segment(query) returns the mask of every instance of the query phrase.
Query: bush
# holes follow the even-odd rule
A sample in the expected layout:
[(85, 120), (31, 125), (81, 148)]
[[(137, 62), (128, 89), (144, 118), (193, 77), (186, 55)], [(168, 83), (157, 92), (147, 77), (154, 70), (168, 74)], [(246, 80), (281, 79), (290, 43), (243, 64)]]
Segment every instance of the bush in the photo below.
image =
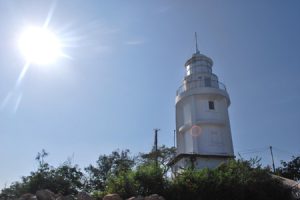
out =
[(167, 184), (166, 180), (164, 178), (163, 173), (163, 169), (157, 166), (153, 163), (148, 163), (150, 164), (145, 164), (138, 166), (136, 170), (119, 174), (120, 175), (114, 175), (110, 176), (107, 182), (106, 193), (118, 193), (121, 197), (126, 198), (133, 196), (140, 195), (146, 196), (154, 193), (163, 195)]
[(198, 170), (188, 169), (184, 171), (174, 179), (168, 193), (168, 199), (180, 200), (185, 199), (192, 199), (199, 200), (197, 199), (214, 200), (218, 199), (227, 200), (251, 200), (255, 199), (260, 200), (273, 200), (288, 199), (289, 195), (289, 191), (283, 187), (281, 183), (271, 177), (267, 170), (262, 169), (259, 167), (253, 169), (248, 161), (231, 161), (227, 164), (225, 164), (216, 169), (208, 169)]
[(137, 193), (144, 196), (152, 194), (159, 194), (163, 195), (165, 189), (167, 184), (166, 180), (164, 178), (163, 169), (159, 167), (154, 163), (149, 163), (151, 164), (145, 164), (138, 167), (135, 173), (135, 179), (137, 183), (138, 187), (138, 189)]
[(107, 182), (105, 191), (106, 195), (108, 193), (118, 193), (121, 197), (126, 198), (128, 198), (136, 195), (137, 193), (137, 183), (135, 179), (135, 173), (131, 171), (129, 172), (125, 172), (114, 176), (110, 176)]
[(104, 199), (103, 198), (107, 193), (103, 191), (93, 191), (91, 194), (92, 197), (98, 200)]
[(147, 196), (155, 193), (163, 196), (167, 199), (178, 200), (192, 199), (197, 200), (251, 200), (255, 199), (260, 200), (287, 200), (290, 196), (290, 190), (284, 187), (280, 181), (272, 177), (267, 169), (263, 169), (255, 159), (250, 161), (238, 160), (233, 160), (215, 169), (204, 169), (200, 170), (188, 169), (184, 170), (177, 176), (173, 180), (166, 177), (163, 164), (157, 163), (150, 159), (146, 159), (138, 165), (134, 165), (134, 159), (128, 156), (128, 151), (119, 152), (115, 151), (109, 156), (102, 155), (98, 161), (97, 167), (91, 166), (86, 171), (90, 176), (86, 177), (77, 166), (67, 162), (55, 169), (43, 160), (48, 155), (44, 150), (36, 156), (39, 163), (39, 168), (28, 176), (22, 177), (22, 181), (13, 183), (9, 188), (2, 189), (0, 199), (12, 199), (20, 197), (23, 193), (34, 193), (40, 189), (49, 189), (55, 193), (60, 193), (65, 195), (74, 194), (81, 190), (91, 191), (93, 196), (98, 199), (102, 199), (106, 193), (117, 193), (124, 198), (140, 195)]

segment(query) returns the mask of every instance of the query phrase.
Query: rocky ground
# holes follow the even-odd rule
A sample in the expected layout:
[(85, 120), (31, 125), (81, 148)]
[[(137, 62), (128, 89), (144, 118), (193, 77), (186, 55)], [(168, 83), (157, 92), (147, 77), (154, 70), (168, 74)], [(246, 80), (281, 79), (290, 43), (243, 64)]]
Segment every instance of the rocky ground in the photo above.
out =
[[(56, 194), (51, 191), (46, 189), (47, 190), (40, 190), (35, 193), (37, 194), (32, 194), (28, 193), (23, 195), (16, 200), (97, 200), (88, 194), (89, 193), (83, 192), (79, 192), (76, 196), (70, 195), (65, 196), (58, 194)], [(165, 200), (165, 198), (157, 194), (153, 194), (145, 197), (141, 196), (140, 196), (128, 198), (127, 200)], [(104, 196), (103, 200), (124, 200), (117, 194), (109, 194), (105, 196)]]

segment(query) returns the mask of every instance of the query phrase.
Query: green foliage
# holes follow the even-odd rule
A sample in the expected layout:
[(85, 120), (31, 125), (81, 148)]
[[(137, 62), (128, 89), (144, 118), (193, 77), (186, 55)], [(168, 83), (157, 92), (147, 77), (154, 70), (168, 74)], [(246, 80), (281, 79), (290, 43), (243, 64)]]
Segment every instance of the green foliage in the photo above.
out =
[(15, 199), (23, 194), (24, 194), (23, 187), (22, 183), (16, 182), (15, 182), (11, 184), (9, 188), (6, 188), (2, 189), (0, 196), (0, 199)]
[(271, 200), (288, 199), (289, 195), (288, 190), (283, 187), (280, 183), (272, 178), (268, 171), (258, 167), (253, 169), (249, 161), (234, 161), (234, 160), (222, 165), (219, 168), (215, 169), (194, 170), (190, 169), (184, 171), (174, 179), (169, 194), (170, 199), (180, 200), (183, 199), (198, 199), (213, 200), (217, 199), (228, 200), (235, 200), (241, 199), (246, 200), (251, 199)]
[(157, 194), (163, 194), (166, 184), (166, 180), (164, 179), (163, 170), (162, 168), (156, 166), (155, 162), (149, 163), (138, 166), (135, 170), (131, 171), (124, 172), (117, 175), (110, 176), (107, 182), (106, 189), (106, 193), (118, 193), (121, 197), (126, 198), (133, 196), (140, 195), (144, 196), (156, 193)]
[(84, 169), (86, 170), (88, 176), (87, 180), (86, 187), (85, 185), (86, 190), (91, 191), (95, 190), (104, 191), (105, 189), (106, 183), (109, 177), (109, 176), (116, 175), (129, 171), (134, 166), (135, 162), (134, 158), (129, 156), (130, 152), (128, 149), (126, 150), (122, 150), (121, 152), (118, 150), (114, 151), (109, 155), (100, 155), (96, 163), (96, 166), (91, 165)]
[(176, 148), (174, 147), (167, 147), (164, 145), (161, 146), (157, 148), (159, 149), (156, 152), (154, 148), (153, 148), (151, 152), (147, 153), (140, 153), (139, 158), (141, 164), (146, 163), (150, 163), (150, 164), (156, 161), (156, 157), (158, 159), (158, 163), (163, 170), (164, 175), (167, 171), (168, 171), (170, 167), (168, 164), (172, 158), (176, 155)]
[[(20, 196), (25, 193), (34, 193), (38, 190), (43, 189), (49, 189), (56, 193), (60, 193), (64, 195), (75, 194), (79, 191), (83, 190), (90, 191), (95, 199), (102, 199), (105, 194), (110, 193), (118, 193), (124, 198), (140, 195), (146, 196), (154, 193), (162, 195), (167, 199), (178, 200), (190, 199), (199, 200), (251, 200), (255, 199), (262, 200), (274, 200), (289, 199), (290, 195), (289, 190), (283, 186), (281, 182), (271, 176), (268, 169), (263, 169), (260, 164), (259, 159), (243, 160), (232, 160), (222, 165), (216, 169), (207, 169), (199, 170), (189, 169), (183, 170), (173, 180), (166, 176), (166, 172), (168, 168), (166, 164), (174, 153), (174, 149), (163, 146), (156, 152), (152, 152), (145, 154), (140, 154), (140, 162), (136, 164), (135, 159), (129, 155), (129, 150), (121, 151), (114, 151), (109, 155), (101, 155), (97, 161), (96, 167), (91, 165), (85, 169), (86, 174), (82, 173), (77, 165), (72, 165), (71, 162), (67, 162), (56, 168), (49, 165), (45, 160), (48, 154), (45, 150), (37, 154), (38, 170), (31, 172), (29, 176), (22, 177), (21, 181), (13, 183), (10, 187), (2, 190), (0, 195), (0, 199), (12, 199)], [(294, 175), (298, 173), (299, 156), (290, 162), (283, 164), (282, 172), (289, 172)], [(158, 156), (159, 164), (155, 164), (156, 156)], [(300, 176), (291, 176), (298, 179)]]
[(5, 194), (6, 196), (17, 197), (25, 193), (30, 193), (34, 194), (37, 190), (46, 189), (50, 189), (51, 191), (65, 195), (72, 194), (76, 194), (78, 190), (83, 188), (82, 180), (83, 178), (83, 174), (80, 170), (77, 165), (73, 165), (69, 162), (66, 162), (57, 168), (54, 168), (44, 161), (45, 157), (49, 154), (42, 150), (42, 152), (37, 155), (36, 159), (39, 164), (38, 170), (33, 172), (28, 176), (23, 176), (21, 182), (17, 182), (13, 183), (10, 187), (2, 190), (2, 194)]
[(76, 194), (79, 189), (80, 191), (83, 187), (83, 174), (80, 170), (77, 165), (71, 165), (71, 163), (65, 163), (59, 167), (55, 170), (55, 174), (53, 182), (55, 183), (55, 189), (56, 193), (60, 193), (65, 195), (72, 194)]
[(121, 197), (126, 198), (128, 198), (137, 195), (137, 192), (138, 184), (135, 178), (135, 173), (132, 171), (128, 171), (126, 172), (117, 174), (119, 175), (109, 177), (106, 187), (106, 193), (118, 193)]
[(278, 174), (286, 178), (288, 178), (296, 181), (300, 180), (300, 156), (296, 157), (293, 156), (291, 161), (287, 162), (281, 161), (282, 167), (277, 168), (277, 170)]
[(91, 196), (97, 200), (102, 200), (103, 198), (107, 193), (104, 191), (96, 191), (96, 190), (92, 192), (91, 195)]
[(164, 174), (163, 169), (159, 167), (154, 163), (149, 163), (138, 166), (138, 167), (135, 173), (135, 179), (137, 183), (138, 187), (138, 189), (137, 193), (140, 195), (147, 195), (156, 193), (157, 194), (163, 194), (166, 185), (166, 181), (164, 178)]

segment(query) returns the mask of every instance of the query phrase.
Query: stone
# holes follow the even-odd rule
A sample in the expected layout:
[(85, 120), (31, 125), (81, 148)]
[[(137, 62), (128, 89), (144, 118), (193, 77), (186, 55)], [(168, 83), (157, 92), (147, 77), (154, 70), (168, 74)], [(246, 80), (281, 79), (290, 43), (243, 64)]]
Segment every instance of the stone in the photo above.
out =
[(36, 196), (37, 200), (54, 200), (56, 199), (56, 195), (51, 191), (47, 189), (42, 189), (44, 190), (40, 190), (36, 192)]
[(90, 194), (86, 192), (79, 192), (77, 195), (77, 200), (96, 200), (91, 196), (90, 195)]
[(56, 194), (55, 195), (55, 199), (57, 200), (63, 197), (65, 197), (60, 193)]
[(103, 200), (122, 200), (122, 198), (117, 194), (108, 194), (104, 196)]
[(142, 196), (138, 196), (136, 197), (131, 197), (126, 200), (144, 200), (144, 197)]
[(75, 200), (74, 196), (72, 195), (70, 195), (64, 196), (61, 195), (57, 197), (56, 200)]
[(165, 200), (165, 198), (157, 194), (154, 194), (150, 195), (144, 198), (146, 199), (143, 200)]
[(27, 194), (23, 194), (20, 198), (19, 196), (18, 200), (37, 200), (36, 196), (30, 193), (25, 193)]

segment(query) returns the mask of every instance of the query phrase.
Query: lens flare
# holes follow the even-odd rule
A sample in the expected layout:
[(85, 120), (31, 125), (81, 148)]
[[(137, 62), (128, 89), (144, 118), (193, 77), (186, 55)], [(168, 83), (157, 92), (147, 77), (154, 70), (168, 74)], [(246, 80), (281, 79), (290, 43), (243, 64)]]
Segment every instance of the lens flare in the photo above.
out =
[(201, 131), (201, 127), (194, 125), (193, 127), (192, 125), (191, 131), (191, 135), (194, 137), (196, 137), (200, 135), (202, 130)]

